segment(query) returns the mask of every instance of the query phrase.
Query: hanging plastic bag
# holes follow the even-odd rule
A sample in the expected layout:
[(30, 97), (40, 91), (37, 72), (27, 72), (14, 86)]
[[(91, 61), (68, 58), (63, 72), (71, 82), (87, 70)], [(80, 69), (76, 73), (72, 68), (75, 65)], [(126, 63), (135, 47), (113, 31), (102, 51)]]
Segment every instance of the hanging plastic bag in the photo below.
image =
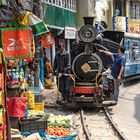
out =
[(2, 99), (2, 90), (0, 90), (0, 105), (2, 105), (3, 104)]
[(3, 109), (0, 109), (0, 125), (4, 124), (3, 117)]
[(15, 23), (14, 24), (15, 27), (12, 27), (12, 24), (8, 25), (11, 27), (7, 28), (0, 28), (0, 37), (1, 35), (0, 41), (0, 45), (3, 47), (5, 58), (9, 59), (16, 58), (27, 58), (31, 56), (32, 55), (31, 50), (32, 36), (31, 32), (33, 31), (28, 27), (19, 27), (19, 25)]
[(3, 51), (0, 47), (0, 63), (1, 65), (3, 60), (2, 53)]
[(25, 26), (29, 26), (29, 15), (32, 13), (27, 11), (24, 16), (19, 16), (18, 19), (19, 24)]
[(26, 98), (19, 97), (15, 97), (13, 98), (9, 98), (8, 103), (8, 112), (10, 117), (17, 117), (21, 118), (25, 117), (26, 113)]
[[(35, 53), (35, 43), (33, 38), (32, 37), (31, 47), (31, 51), (32, 55), (28, 58), (25, 59), (29, 62), (33, 62)], [(31, 33), (32, 35), (32, 32)]]
[(40, 19), (32, 13), (30, 12), (26, 12), (25, 16), (23, 17), (19, 17), (18, 22), (19, 20), (19, 24), (26, 26), (30, 26), (32, 28), (34, 36), (35, 35), (39, 35), (44, 33), (49, 32), (49, 31), (46, 24), (43, 22), (44, 21)]
[(44, 48), (49, 48), (56, 43), (55, 42), (55, 41), (51, 34), (52, 33), (48, 33), (43, 37), (41, 38), (41, 42)]
[(2, 89), (2, 74), (0, 72), (0, 89)]

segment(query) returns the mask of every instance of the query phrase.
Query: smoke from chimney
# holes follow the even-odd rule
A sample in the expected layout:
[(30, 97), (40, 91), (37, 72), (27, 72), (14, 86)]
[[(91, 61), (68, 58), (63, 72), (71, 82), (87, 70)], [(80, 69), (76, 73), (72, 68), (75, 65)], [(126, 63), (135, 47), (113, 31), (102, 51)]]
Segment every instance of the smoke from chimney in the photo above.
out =
[(95, 6), (95, 11), (97, 19), (97, 20), (101, 21), (102, 17), (103, 19), (104, 13), (105, 12), (109, 9), (108, 1), (110, 0), (97, 0)]

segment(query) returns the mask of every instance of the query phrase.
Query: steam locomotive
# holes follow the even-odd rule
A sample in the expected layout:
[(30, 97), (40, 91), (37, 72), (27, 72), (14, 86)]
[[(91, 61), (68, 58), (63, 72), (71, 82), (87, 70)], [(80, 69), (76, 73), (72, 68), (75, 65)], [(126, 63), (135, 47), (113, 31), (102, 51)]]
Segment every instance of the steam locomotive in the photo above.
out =
[(108, 50), (115, 53), (117, 51), (124, 36), (123, 32), (112, 31), (106, 30), (102, 32), (97, 34), (94, 24), (94, 17), (84, 17), (84, 23), (86, 24), (79, 29), (78, 34), (80, 40), (78, 44), (72, 46), (70, 54), (71, 56), (71, 60), (73, 79), (73, 83), (71, 87), (70, 88), (70, 94), (71, 102), (81, 106), (102, 106), (104, 103), (104, 101), (111, 101), (114, 89), (113, 88), (113, 80), (109, 79), (108, 82), (109, 86), (107, 90), (105, 90), (100, 86), (102, 83), (102, 72), (104, 72), (112, 63), (112, 58), (100, 52), (99, 50)]

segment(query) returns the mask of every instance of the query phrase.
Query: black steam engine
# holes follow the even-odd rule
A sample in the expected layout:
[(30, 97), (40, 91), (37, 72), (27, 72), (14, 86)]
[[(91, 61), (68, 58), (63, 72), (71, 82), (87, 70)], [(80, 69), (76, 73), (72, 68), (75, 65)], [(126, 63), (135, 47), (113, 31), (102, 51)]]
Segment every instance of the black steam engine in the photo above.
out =
[(72, 101), (73, 102), (79, 105), (88, 106), (86, 105), (95, 106), (99, 106), (103, 104), (103, 101), (111, 100), (111, 97), (113, 93), (113, 82), (111, 81), (109, 82), (109, 86), (108, 90), (103, 90), (100, 86), (102, 83), (102, 79), (101, 81), (102, 76), (102, 72), (106, 70), (112, 63), (112, 58), (109, 57), (99, 52), (99, 50), (108, 50), (113, 52), (117, 52), (117, 50), (122, 39), (124, 35), (123, 32), (118, 32), (106, 30), (102, 32), (97, 34), (95, 27), (93, 24), (94, 17), (84, 17), (84, 19), (85, 25), (81, 27), (81, 28), (78, 33), (79, 39), (80, 39), (79, 43), (73, 46), (72, 45), (71, 54), (71, 61), (73, 77), (73, 84), (71, 88), (70, 89), (70, 93)]

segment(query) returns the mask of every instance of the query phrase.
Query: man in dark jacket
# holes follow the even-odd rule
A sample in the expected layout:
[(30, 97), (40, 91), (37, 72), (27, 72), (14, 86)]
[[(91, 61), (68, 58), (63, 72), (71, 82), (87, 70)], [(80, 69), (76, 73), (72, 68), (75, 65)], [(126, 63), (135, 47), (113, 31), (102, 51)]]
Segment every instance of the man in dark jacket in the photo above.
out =
[(70, 59), (69, 55), (65, 49), (63, 45), (59, 45), (61, 46), (58, 46), (58, 52), (56, 54), (54, 62), (54, 73), (57, 73), (57, 77), (58, 79), (57, 83), (59, 88), (59, 91), (62, 93), (63, 101), (68, 101), (69, 95), (70, 79), (69, 75), (68, 75), (70, 72)]

